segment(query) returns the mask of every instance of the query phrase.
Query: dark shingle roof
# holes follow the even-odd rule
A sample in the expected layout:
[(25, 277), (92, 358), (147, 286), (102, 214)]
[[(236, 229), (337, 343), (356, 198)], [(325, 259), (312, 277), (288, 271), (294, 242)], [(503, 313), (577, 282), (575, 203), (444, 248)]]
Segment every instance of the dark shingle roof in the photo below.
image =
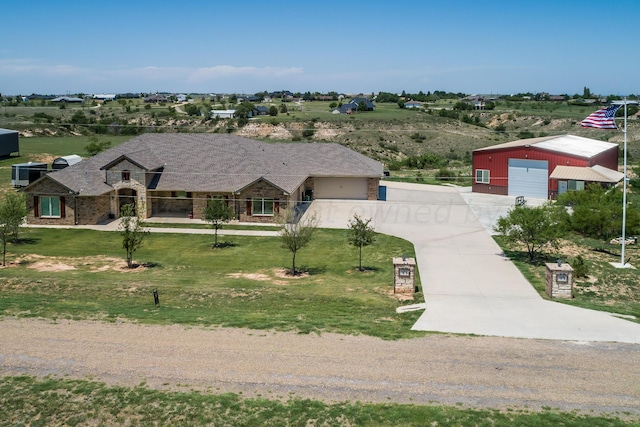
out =
[(149, 171), (161, 171), (160, 178), (153, 183), (156, 190), (175, 191), (193, 191), (236, 192), (262, 178), (287, 192), (292, 192), (308, 177), (378, 177), (382, 175), (382, 164), (343, 146), (332, 143), (274, 143), (262, 142), (233, 135), (217, 134), (144, 134), (67, 168), (48, 174), (49, 178), (83, 195), (95, 195), (108, 193), (112, 188), (105, 183), (106, 173), (104, 168), (120, 158), (128, 158)]

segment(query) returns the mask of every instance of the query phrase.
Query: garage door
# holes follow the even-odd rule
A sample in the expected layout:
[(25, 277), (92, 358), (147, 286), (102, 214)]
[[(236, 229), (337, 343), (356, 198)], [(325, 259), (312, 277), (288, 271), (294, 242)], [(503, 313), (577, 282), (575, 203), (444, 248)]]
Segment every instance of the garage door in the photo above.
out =
[(368, 191), (367, 178), (315, 178), (315, 191), (314, 198), (319, 199), (349, 199), (366, 200)]
[(533, 198), (548, 199), (548, 161), (519, 159), (508, 159), (508, 195), (513, 196), (523, 196)]

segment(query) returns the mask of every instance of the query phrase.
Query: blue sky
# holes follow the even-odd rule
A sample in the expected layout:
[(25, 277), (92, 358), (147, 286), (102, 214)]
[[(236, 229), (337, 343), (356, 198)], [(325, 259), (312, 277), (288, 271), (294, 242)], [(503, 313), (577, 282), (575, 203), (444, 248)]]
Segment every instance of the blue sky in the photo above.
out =
[(586, 85), (593, 93), (624, 95), (639, 93), (640, 40), (636, 35), (640, 13), (639, 0), (609, 2), (586, 0), (487, 1), (401, 0), (328, 0), (156, 1), (17, 0), (3, 2), (0, 30), (0, 94), (37, 94), (150, 92), (247, 93), (278, 90), (358, 93), (444, 90), (453, 92), (502, 94), (522, 92), (581, 93)]

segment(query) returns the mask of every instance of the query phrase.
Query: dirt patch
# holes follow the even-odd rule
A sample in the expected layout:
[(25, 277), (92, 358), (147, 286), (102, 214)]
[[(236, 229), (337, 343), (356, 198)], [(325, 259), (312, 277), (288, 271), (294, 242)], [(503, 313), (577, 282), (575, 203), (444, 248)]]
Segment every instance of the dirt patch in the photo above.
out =
[(394, 289), (388, 289), (384, 288), (386, 289), (380, 289), (381, 293), (382, 293), (393, 299), (401, 302), (406, 301), (415, 301), (414, 294), (410, 294), (394, 293)]
[(281, 279), (298, 279), (310, 276), (309, 272), (303, 272), (298, 275), (294, 276), (288, 274), (289, 269), (273, 269), (272, 272), (273, 276), (263, 273), (258, 272), (252, 273), (246, 273), (242, 272), (232, 273), (228, 274), (227, 277), (235, 278), (239, 278), (258, 281), (269, 281), (273, 284), (278, 285), (286, 285), (290, 282), (287, 280), (276, 280), (272, 277), (274, 276)]
[(117, 258), (102, 256), (80, 257), (76, 258), (66, 257), (49, 257), (33, 254), (18, 257), (12, 265), (22, 266), (44, 272), (57, 272), (81, 269), (87, 269), (91, 272), (117, 271), (126, 272), (139, 272), (145, 270), (147, 266), (136, 264), (134, 268), (128, 268), (126, 261)]
[(240, 273), (231, 273), (227, 275), (227, 277), (236, 278), (242, 278), (251, 280), (262, 281), (268, 281), (272, 279), (267, 275), (262, 273), (244, 273), (238, 272)]

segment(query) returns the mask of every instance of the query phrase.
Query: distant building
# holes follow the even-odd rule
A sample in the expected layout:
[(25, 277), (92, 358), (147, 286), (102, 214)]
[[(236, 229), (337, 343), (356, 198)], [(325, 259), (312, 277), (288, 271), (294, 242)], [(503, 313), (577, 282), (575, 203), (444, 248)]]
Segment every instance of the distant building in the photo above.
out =
[(214, 118), (221, 118), (223, 119), (234, 118), (236, 110), (235, 109), (231, 109), (229, 110), (211, 110), (211, 117)]

